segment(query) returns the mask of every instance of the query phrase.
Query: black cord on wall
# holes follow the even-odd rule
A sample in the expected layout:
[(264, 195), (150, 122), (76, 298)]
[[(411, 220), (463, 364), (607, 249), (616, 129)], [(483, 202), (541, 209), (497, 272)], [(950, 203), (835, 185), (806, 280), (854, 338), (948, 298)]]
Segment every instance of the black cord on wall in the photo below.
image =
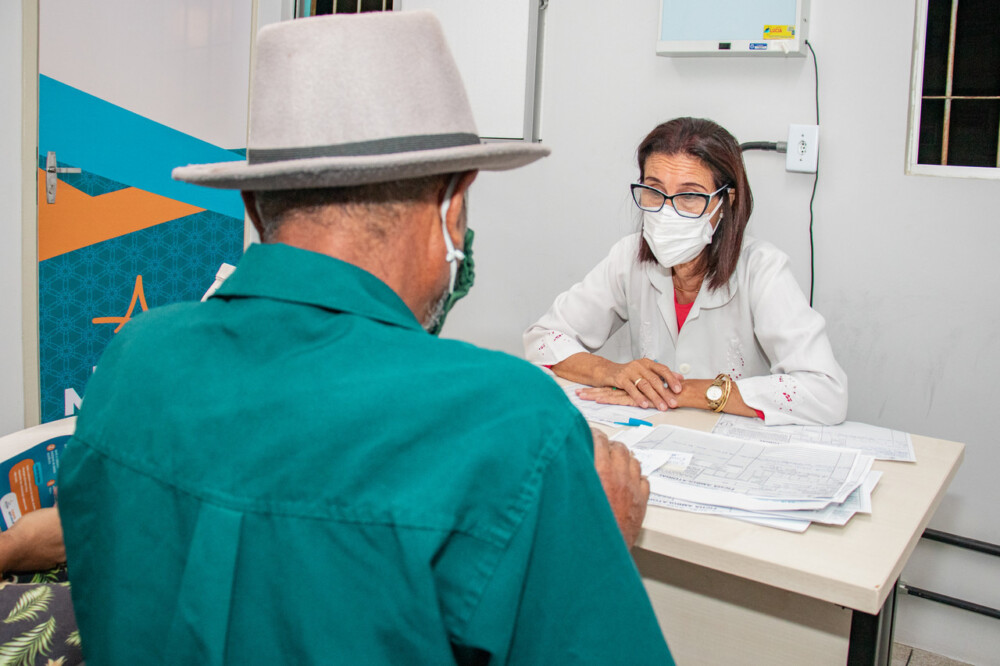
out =
[[(815, 269), (814, 232), (814, 214), (813, 205), (817, 189), (819, 172), (819, 156), (817, 150), (817, 166), (809, 207), (810, 216), (809, 229), (810, 251), (810, 280), (809, 303), (812, 308), (814, 297)], [(818, 79), (818, 65), (815, 52), (811, 43), (807, 39), (805, 43), (812, 55), (814, 67), (814, 80), (816, 123), (817, 127), (820, 123), (819, 110)]]
[[(814, 296), (815, 274), (814, 212), (814, 204), (818, 183), (819, 170), (818, 149), (817, 144), (817, 165), (809, 206), (810, 219), (809, 224), (810, 264), (810, 277), (809, 300), (810, 307), (813, 306)], [(787, 142), (778, 142), (753, 141), (740, 144), (741, 151), (753, 150), (774, 151), (784, 154), (787, 150)], [(811, 43), (807, 39), (805, 43), (812, 55), (814, 67), (814, 81), (815, 103), (816, 125), (819, 126), (818, 65), (815, 52)]]

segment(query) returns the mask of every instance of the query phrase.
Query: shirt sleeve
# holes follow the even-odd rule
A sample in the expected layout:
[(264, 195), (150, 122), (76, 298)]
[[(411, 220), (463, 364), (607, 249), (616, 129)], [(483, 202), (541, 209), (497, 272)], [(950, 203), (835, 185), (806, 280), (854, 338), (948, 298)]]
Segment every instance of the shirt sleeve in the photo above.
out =
[(787, 256), (775, 250), (774, 255), (750, 265), (754, 282), (751, 293), (755, 335), (770, 363), (771, 375), (745, 378), (736, 382), (745, 403), (753, 409), (763, 411), (766, 425), (797, 424), (815, 424), (832, 425), (842, 422), (846, 418), (848, 396), (846, 375), (835, 359), (825, 328), (825, 319), (811, 307), (789, 268)]
[(625, 286), (628, 272), (635, 261), (637, 249), (637, 234), (623, 239), (614, 246), (608, 256), (586, 275), (583, 280), (558, 296), (546, 314), (525, 331), (523, 338), (526, 360), (539, 365), (552, 365), (580, 352), (595, 353), (627, 320), (627, 298)]
[[(484, 590), (480, 603), (467, 625), (466, 638), (482, 647), (490, 643), (491, 664), (651, 664), (670, 666), (674, 664), (637, 571), (616, 524), (593, 465), (592, 445), (582, 442), (579, 430), (549, 463), (543, 475), (537, 500), (524, 518)], [(582, 425), (583, 437), (591, 443), (589, 431)]]

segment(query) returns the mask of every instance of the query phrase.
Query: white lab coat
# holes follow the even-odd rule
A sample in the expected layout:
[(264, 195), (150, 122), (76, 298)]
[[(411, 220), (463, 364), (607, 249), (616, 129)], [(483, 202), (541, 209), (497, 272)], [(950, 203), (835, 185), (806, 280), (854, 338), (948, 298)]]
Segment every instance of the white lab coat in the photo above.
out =
[(833, 356), (822, 316), (812, 309), (789, 269), (788, 256), (769, 243), (745, 236), (737, 267), (728, 284), (714, 291), (702, 286), (682, 329), (678, 334), (671, 270), (653, 262), (637, 263), (639, 233), (621, 239), (606, 257), (580, 282), (557, 297), (549, 311), (523, 334), (527, 360), (537, 364), (553, 365), (578, 352), (596, 352), (620, 326), (627, 325), (633, 358), (651, 358), (690, 378), (713, 378), (724, 371), (734, 378), (745, 404), (764, 413), (766, 424), (837, 424), (845, 419), (847, 408), (847, 377)]

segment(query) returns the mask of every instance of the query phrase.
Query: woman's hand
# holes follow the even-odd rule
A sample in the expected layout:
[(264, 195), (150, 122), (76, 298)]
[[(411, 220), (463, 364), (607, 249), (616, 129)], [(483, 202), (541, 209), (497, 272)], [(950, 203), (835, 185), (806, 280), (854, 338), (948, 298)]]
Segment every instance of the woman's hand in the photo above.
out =
[(606, 395), (613, 388), (627, 396), (632, 402), (618, 402), (618, 398), (608, 404), (633, 404), (645, 408), (653, 406), (663, 411), (679, 406), (676, 397), (682, 389), (683, 376), (674, 373), (666, 366), (646, 358), (623, 364), (619, 364), (593, 354), (581, 351), (550, 367), (556, 375), (571, 381), (587, 384), (597, 388), (579, 390), (578, 394), (582, 399), (595, 400)]
[(682, 389), (682, 376), (674, 373), (667, 366), (645, 358), (622, 364), (609, 363), (606, 374), (601, 384), (592, 389), (583, 389), (576, 391), (580, 398), (606, 404), (636, 405), (645, 408), (653, 406), (662, 411), (678, 407), (677, 395)]
[[(687, 407), (709, 410), (708, 402), (705, 394), (708, 387), (712, 384), (712, 380), (704, 379), (685, 379), (681, 378), (682, 389), (675, 396), (670, 408)], [(629, 394), (624, 391), (613, 388), (590, 388), (588, 389), (578, 389), (576, 393), (581, 399), (592, 400), (598, 403), (625, 406), (642, 406)], [(731, 392), (723, 410), (726, 413), (750, 417), (760, 417), (756, 410), (750, 407), (743, 401), (738, 385), (733, 381), (731, 388)]]

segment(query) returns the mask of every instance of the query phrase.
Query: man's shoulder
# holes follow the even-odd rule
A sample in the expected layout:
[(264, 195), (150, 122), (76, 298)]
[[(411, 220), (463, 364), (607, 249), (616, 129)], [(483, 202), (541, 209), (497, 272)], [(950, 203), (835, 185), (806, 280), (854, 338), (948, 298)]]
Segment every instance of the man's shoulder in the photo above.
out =
[(555, 409), (564, 410), (567, 406), (572, 407), (563, 391), (550, 374), (534, 364), (505, 352), (487, 349), (459, 340), (444, 339), (430, 342), (439, 346), (439, 350), (448, 361), (445, 371), (461, 375), (478, 386), (481, 391), (488, 392), (495, 399), (529, 403), (537, 409)]
[(135, 337), (143, 337), (153, 335), (170, 336), (173, 328), (187, 326), (188, 322), (199, 316), (205, 304), (198, 301), (182, 301), (152, 308), (132, 318), (126, 324), (114, 339), (129, 339)]
[(198, 329), (191, 324), (199, 318), (199, 307), (205, 304), (195, 301), (186, 301), (156, 307), (141, 313), (128, 321), (109, 343), (98, 362), (98, 366), (119, 362), (121, 358), (145, 357), (152, 353), (158, 358), (168, 356), (175, 345), (188, 343), (178, 333), (186, 329)]

